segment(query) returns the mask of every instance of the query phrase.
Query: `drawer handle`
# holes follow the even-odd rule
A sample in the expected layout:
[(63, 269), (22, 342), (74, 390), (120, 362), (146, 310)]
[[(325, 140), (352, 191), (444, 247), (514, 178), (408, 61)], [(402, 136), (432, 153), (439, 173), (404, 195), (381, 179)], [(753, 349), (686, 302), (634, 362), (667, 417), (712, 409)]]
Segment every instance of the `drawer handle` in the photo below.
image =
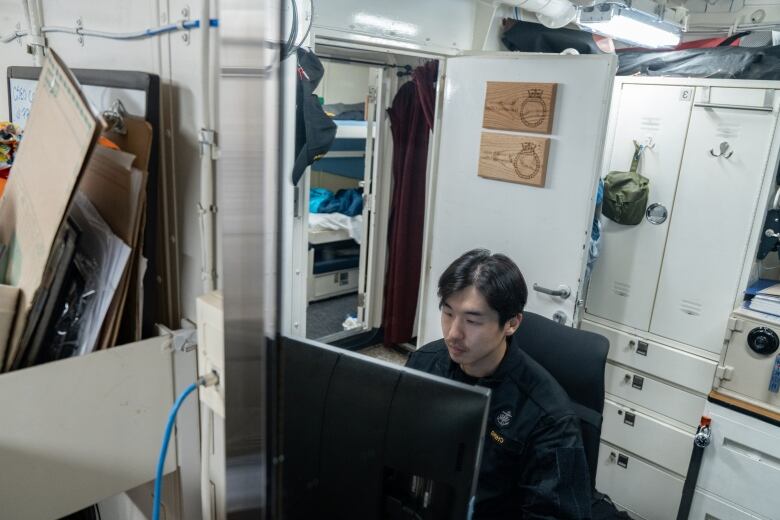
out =
[(634, 375), (633, 378), (632, 383), (632, 387), (639, 390), (642, 390), (644, 381), (644, 379), (642, 376)]
[(636, 417), (634, 413), (626, 412), (624, 418), (624, 424), (629, 425), (627, 426), (634, 427), (635, 425), (635, 419)]
[(649, 347), (648, 343), (643, 341), (639, 341), (637, 345), (636, 352), (638, 355), (647, 356)]
[(627, 468), (629, 458), (623, 454), (619, 454), (614, 451), (610, 452), (609, 460), (611, 463), (616, 461), (618, 465), (624, 468)]
[(626, 455), (620, 454), (619, 454), (617, 458), (617, 465), (624, 468), (627, 468), (628, 463), (629, 459)]

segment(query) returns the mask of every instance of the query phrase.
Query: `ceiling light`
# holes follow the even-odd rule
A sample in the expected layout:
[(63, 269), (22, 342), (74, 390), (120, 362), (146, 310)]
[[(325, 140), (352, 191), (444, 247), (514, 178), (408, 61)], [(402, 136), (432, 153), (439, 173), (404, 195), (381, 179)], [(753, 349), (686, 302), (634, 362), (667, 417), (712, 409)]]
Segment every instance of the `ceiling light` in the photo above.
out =
[(664, 18), (663, 14), (652, 14), (634, 9), (629, 6), (603, 3), (592, 7), (583, 9), (580, 13), (578, 21), (579, 25), (585, 29), (627, 43), (649, 48), (674, 47), (680, 43), (682, 27)]
[(407, 22), (361, 12), (353, 15), (353, 24), (358, 28), (367, 29), (373, 32), (378, 32), (388, 35), (398, 35), (406, 37), (412, 37), (418, 34), (419, 30), (418, 26)]

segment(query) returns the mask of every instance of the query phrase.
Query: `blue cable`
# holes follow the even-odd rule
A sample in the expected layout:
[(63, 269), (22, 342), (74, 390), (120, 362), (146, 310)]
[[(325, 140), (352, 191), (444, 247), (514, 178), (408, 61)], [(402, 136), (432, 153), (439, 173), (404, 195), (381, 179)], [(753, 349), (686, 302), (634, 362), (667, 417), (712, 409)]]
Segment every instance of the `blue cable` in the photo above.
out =
[(169, 444), (170, 437), (178, 411), (184, 401), (190, 393), (197, 389), (198, 383), (196, 382), (187, 387), (179, 396), (170, 412), (166, 426), (161, 449), (157, 465), (154, 488), (153, 503), (153, 520), (159, 520), (160, 502), (163, 469)]

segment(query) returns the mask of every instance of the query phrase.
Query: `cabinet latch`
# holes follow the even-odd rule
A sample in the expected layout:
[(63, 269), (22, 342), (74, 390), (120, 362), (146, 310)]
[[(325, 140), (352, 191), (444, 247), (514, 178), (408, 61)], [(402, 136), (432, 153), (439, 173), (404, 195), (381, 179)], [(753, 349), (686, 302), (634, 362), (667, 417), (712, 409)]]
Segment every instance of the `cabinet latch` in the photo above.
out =
[(731, 380), (734, 370), (734, 366), (724, 365), (720, 365), (716, 367), (715, 378), (721, 380)]

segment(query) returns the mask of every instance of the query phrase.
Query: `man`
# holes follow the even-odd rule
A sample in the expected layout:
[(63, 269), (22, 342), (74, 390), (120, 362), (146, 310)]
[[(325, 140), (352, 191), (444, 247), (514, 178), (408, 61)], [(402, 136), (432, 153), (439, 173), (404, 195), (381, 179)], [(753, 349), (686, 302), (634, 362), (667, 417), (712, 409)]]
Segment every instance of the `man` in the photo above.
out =
[(520, 349), (511, 346), (510, 338), (522, 322), (522, 312), (527, 300), (527, 287), (518, 267), (506, 256), (476, 248), (466, 253), (452, 263), (440, 277), (438, 287), (443, 339), (427, 344), (409, 358), (407, 366), (450, 379), (491, 388), (491, 400), (477, 491), (474, 519), (590, 519), (591, 485), (577, 417), (571, 408), (567, 394), (545, 370)]

